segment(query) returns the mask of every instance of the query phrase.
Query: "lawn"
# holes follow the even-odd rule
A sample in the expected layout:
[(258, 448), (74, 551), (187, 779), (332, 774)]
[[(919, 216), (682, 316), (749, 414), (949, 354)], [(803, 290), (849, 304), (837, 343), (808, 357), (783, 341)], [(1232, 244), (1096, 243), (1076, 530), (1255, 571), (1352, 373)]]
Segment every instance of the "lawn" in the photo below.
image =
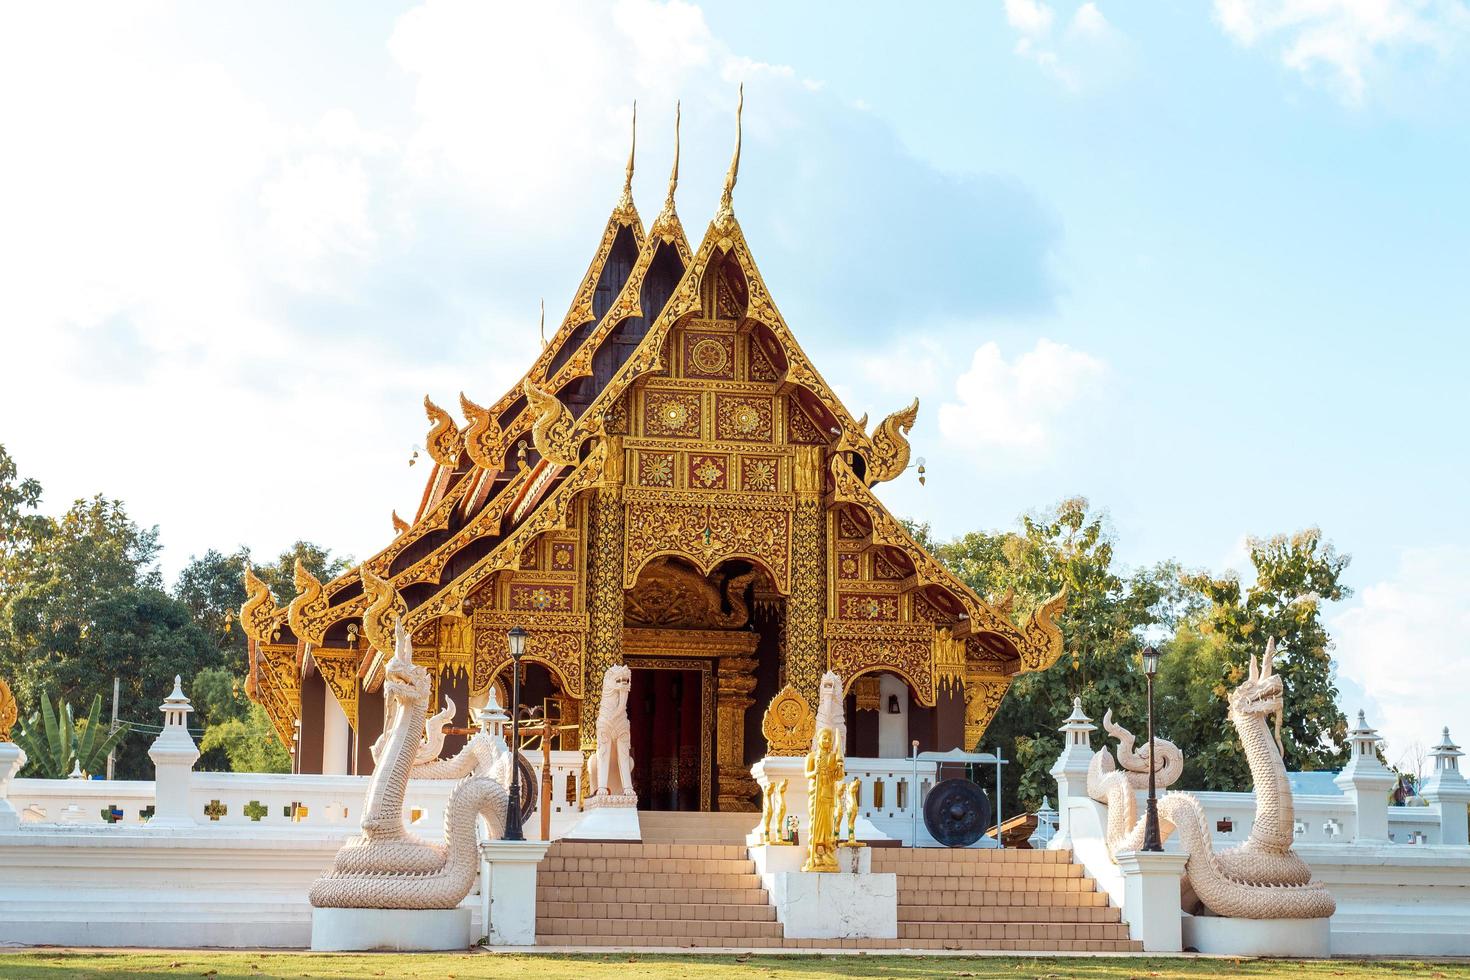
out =
[(861, 977), (915, 980), (934, 978), (1096, 978), (1100, 980), (1201, 977), (1409, 977), (1470, 979), (1470, 964), (1403, 961), (1290, 961), (1139, 957), (1053, 958), (926, 956), (749, 956), (612, 954), (531, 956), (477, 952), (462, 954), (319, 954), (284, 952), (112, 952), (30, 950), (0, 953), (0, 979), (33, 980), (145, 978), (151, 980), (196, 977), (223, 980), (238, 978), (390, 978), (394, 980), (445, 980), (449, 978), (505, 978), (509, 980), (589, 980), (651, 978), (690, 978), (700, 980), (741, 976), (757, 980), (819, 980), (830, 977)]

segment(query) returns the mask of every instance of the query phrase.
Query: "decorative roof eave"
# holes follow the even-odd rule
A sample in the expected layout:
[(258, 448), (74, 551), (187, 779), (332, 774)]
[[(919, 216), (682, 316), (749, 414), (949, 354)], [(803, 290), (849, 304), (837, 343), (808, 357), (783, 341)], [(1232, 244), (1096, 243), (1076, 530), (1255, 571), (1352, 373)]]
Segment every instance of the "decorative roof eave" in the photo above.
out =
[(967, 617), (965, 628), (956, 630), (956, 635), (990, 633), (1002, 639), (1016, 652), (1019, 673), (1044, 670), (1057, 660), (1063, 648), (1063, 638), (1053, 619), (1066, 605), (1066, 588), (1034, 610), (1024, 626), (1018, 627), (979, 596), (953, 573), (916, 542), (856, 474), (843, 454), (833, 454), (829, 463), (834, 487), (828, 503), (850, 503), (862, 508), (871, 522), (873, 542), (901, 550), (914, 566), (917, 583), (942, 587), (959, 602)]

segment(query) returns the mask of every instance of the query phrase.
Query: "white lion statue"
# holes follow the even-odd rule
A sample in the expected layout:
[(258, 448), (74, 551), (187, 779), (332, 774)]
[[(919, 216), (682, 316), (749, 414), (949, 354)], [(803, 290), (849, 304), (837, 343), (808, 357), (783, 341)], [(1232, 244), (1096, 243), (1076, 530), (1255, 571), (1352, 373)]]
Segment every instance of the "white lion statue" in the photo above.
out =
[(599, 711), (596, 723), (596, 752), (593, 796), (633, 797), (636, 802), (632, 781), (631, 731), (627, 711), (631, 682), (631, 669), (624, 665), (608, 667), (604, 675)]

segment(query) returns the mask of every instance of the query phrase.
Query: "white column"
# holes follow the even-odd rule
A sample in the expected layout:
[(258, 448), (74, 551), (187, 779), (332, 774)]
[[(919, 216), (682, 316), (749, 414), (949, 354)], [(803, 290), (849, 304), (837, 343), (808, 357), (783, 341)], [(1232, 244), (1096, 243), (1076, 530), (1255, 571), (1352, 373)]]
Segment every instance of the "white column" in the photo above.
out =
[(1349, 763), (1333, 781), (1352, 802), (1356, 811), (1356, 831), (1354, 843), (1385, 843), (1389, 841), (1387, 811), (1390, 792), (1396, 784), (1396, 777), (1377, 757), (1377, 747), (1380, 741), (1377, 731), (1367, 724), (1364, 712), (1359, 710), (1356, 727), (1349, 733), (1351, 751)]
[(173, 691), (160, 707), (165, 719), (162, 731), (149, 750), (149, 756), (155, 766), (155, 812), (148, 824), (148, 828), (186, 828), (195, 826), (190, 804), (190, 778), (193, 765), (200, 755), (187, 729), (187, 717), (193, 710), (189, 699), (182, 693), (180, 678), (176, 675)]
[(1058, 789), (1058, 831), (1049, 844), (1051, 850), (1071, 846), (1070, 812), (1073, 801), (1088, 801), (1086, 786), (1088, 768), (1094, 753), (1090, 745), (1090, 734), (1097, 729), (1083, 711), (1079, 696), (1073, 700), (1073, 711), (1059, 730), (1065, 737), (1064, 748), (1050, 772), (1056, 780)]
[[(1441, 742), (1428, 753), (1434, 761), (1434, 768), (1422, 791), (1424, 798), (1438, 809), (1440, 818), (1440, 844), (1465, 846), (1470, 841), (1470, 829), (1467, 825), (1467, 807), (1470, 803), (1470, 784), (1460, 772), (1458, 761), (1464, 754), (1452, 741), (1449, 730), (1444, 727)], [(0, 761), (0, 775), (3, 775), (3, 761)]]
[(324, 718), (322, 773), (326, 775), (348, 774), (350, 770), (351, 729), (346, 715), (330, 689), (324, 683), (322, 692), (324, 700), (323, 720)]
[(536, 944), (536, 907), (537, 867), (550, 846), (550, 842), (489, 840), (480, 843), (481, 867), (481, 898), (482, 926), (489, 946), (527, 946)]
[(1129, 926), (1130, 938), (1141, 941), (1146, 952), (1178, 952), (1182, 950), (1180, 884), (1188, 856), (1180, 853), (1128, 851), (1117, 853), (1117, 863), (1124, 880), (1123, 916)]
[(19, 814), (8, 800), (8, 791), (11, 780), (27, 760), (26, 754), (18, 745), (9, 741), (0, 741), (0, 831), (18, 829), (20, 822)]

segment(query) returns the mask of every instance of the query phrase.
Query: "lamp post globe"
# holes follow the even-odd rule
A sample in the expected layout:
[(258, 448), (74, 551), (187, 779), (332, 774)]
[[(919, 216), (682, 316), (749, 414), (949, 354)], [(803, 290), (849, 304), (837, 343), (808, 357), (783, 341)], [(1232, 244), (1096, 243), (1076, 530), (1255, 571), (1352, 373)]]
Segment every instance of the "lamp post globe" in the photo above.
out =
[(521, 815), (521, 797), (519, 781), (519, 734), (518, 730), (519, 710), (519, 665), (524, 649), (527, 633), (521, 626), (515, 626), (508, 631), (507, 637), (509, 653), (512, 660), (512, 692), (510, 709), (512, 726), (510, 749), (511, 755), (511, 780), (503, 839), (514, 841), (524, 840)]

